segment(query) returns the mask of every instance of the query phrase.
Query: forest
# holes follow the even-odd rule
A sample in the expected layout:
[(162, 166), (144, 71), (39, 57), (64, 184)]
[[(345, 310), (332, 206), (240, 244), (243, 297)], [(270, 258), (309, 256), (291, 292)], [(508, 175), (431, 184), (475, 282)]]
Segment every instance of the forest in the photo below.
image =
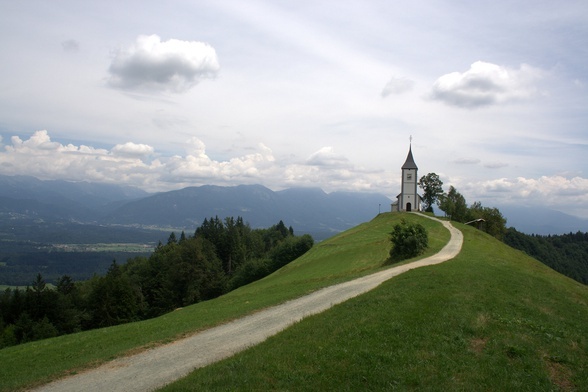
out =
[(135, 256), (122, 265), (113, 260), (105, 276), (96, 275), (89, 280), (76, 282), (66, 274), (58, 279), (54, 289), (49, 288), (40, 272), (25, 290), (7, 288), (0, 296), (0, 348), (50, 337), (156, 317), (174, 309), (217, 297), (229, 291), (263, 277), (302, 255), (313, 246), (315, 240), (309, 235), (295, 236), (292, 227), (287, 228), (282, 221), (268, 229), (253, 229), (240, 218), (229, 217), (222, 220), (217, 217), (204, 220), (193, 235), (171, 233), (166, 243), (160, 242), (151, 256)]
[(504, 239), (505, 243), (513, 248), (518, 249), (535, 258), (555, 270), (584, 284), (588, 284), (588, 233), (579, 232), (560, 235), (549, 235), (545, 236), (524, 234), (511, 227), (507, 229)]

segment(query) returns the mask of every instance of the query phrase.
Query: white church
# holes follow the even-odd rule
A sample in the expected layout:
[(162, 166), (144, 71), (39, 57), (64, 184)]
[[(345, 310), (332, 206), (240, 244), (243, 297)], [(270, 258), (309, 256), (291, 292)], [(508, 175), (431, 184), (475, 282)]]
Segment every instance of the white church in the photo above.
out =
[(422, 197), (417, 193), (418, 183), (418, 177), (417, 176), (418, 168), (414, 160), (410, 143), (408, 156), (402, 167), (401, 193), (396, 197), (396, 201), (391, 204), (391, 211), (393, 212), (408, 211), (406, 212), (415, 211), (421, 211)]

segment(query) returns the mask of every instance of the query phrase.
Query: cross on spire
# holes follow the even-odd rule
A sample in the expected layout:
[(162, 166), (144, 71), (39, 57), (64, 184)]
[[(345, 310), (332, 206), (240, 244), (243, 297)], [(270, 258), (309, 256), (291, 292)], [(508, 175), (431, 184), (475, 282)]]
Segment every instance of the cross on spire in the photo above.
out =
[(412, 141), (413, 138), (411, 134), (409, 138), (410, 143), (411, 145)]

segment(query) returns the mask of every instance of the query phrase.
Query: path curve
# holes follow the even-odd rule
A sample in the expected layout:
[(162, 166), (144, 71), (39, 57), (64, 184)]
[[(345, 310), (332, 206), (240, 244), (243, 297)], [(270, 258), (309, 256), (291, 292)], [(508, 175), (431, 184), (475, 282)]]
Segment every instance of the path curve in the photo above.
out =
[(434, 255), (412, 263), (390, 268), (361, 278), (324, 288), (305, 296), (274, 306), (239, 319), (204, 331), (183, 339), (132, 356), (116, 359), (99, 367), (40, 387), (36, 391), (148, 391), (157, 389), (187, 375), (192, 371), (231, 356), (263, 341), (308, 316), (319, 313), (333, 306), (371, 290), (390, 278), (412, 269), (437, 264), (453, 258), (460, 252), (463, 241), (463, 234), (448, 222), (422, 215), (440, 222), (451, 232), (451, 239), (441, 251)]

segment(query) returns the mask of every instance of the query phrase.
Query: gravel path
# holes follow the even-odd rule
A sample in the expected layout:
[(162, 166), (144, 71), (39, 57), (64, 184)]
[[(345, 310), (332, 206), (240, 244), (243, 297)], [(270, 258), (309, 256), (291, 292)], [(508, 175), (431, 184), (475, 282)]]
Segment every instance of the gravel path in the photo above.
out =
[(448, 222), (441, 221), (446, 228), (450, 230), (451, 238), (447, 245), (438, 253), (430, 257), (408, 264), (391, 268), (374, 274), (322, 289), (308, 295), (255, 313), (232, 322), (215, 327), (184, 339), (131, 356), (117, 359), (91, 370), (43, 386), (37, 391), (145, 391), (154, 390), (185, 376), (194, 370), (225, 358), (263, 341), (308, 316), (319, 313), (335, 305), (371, 290), (385, 281), (411, 269), (440, 263), (456, 256), (462, 248), (463, 234)]

